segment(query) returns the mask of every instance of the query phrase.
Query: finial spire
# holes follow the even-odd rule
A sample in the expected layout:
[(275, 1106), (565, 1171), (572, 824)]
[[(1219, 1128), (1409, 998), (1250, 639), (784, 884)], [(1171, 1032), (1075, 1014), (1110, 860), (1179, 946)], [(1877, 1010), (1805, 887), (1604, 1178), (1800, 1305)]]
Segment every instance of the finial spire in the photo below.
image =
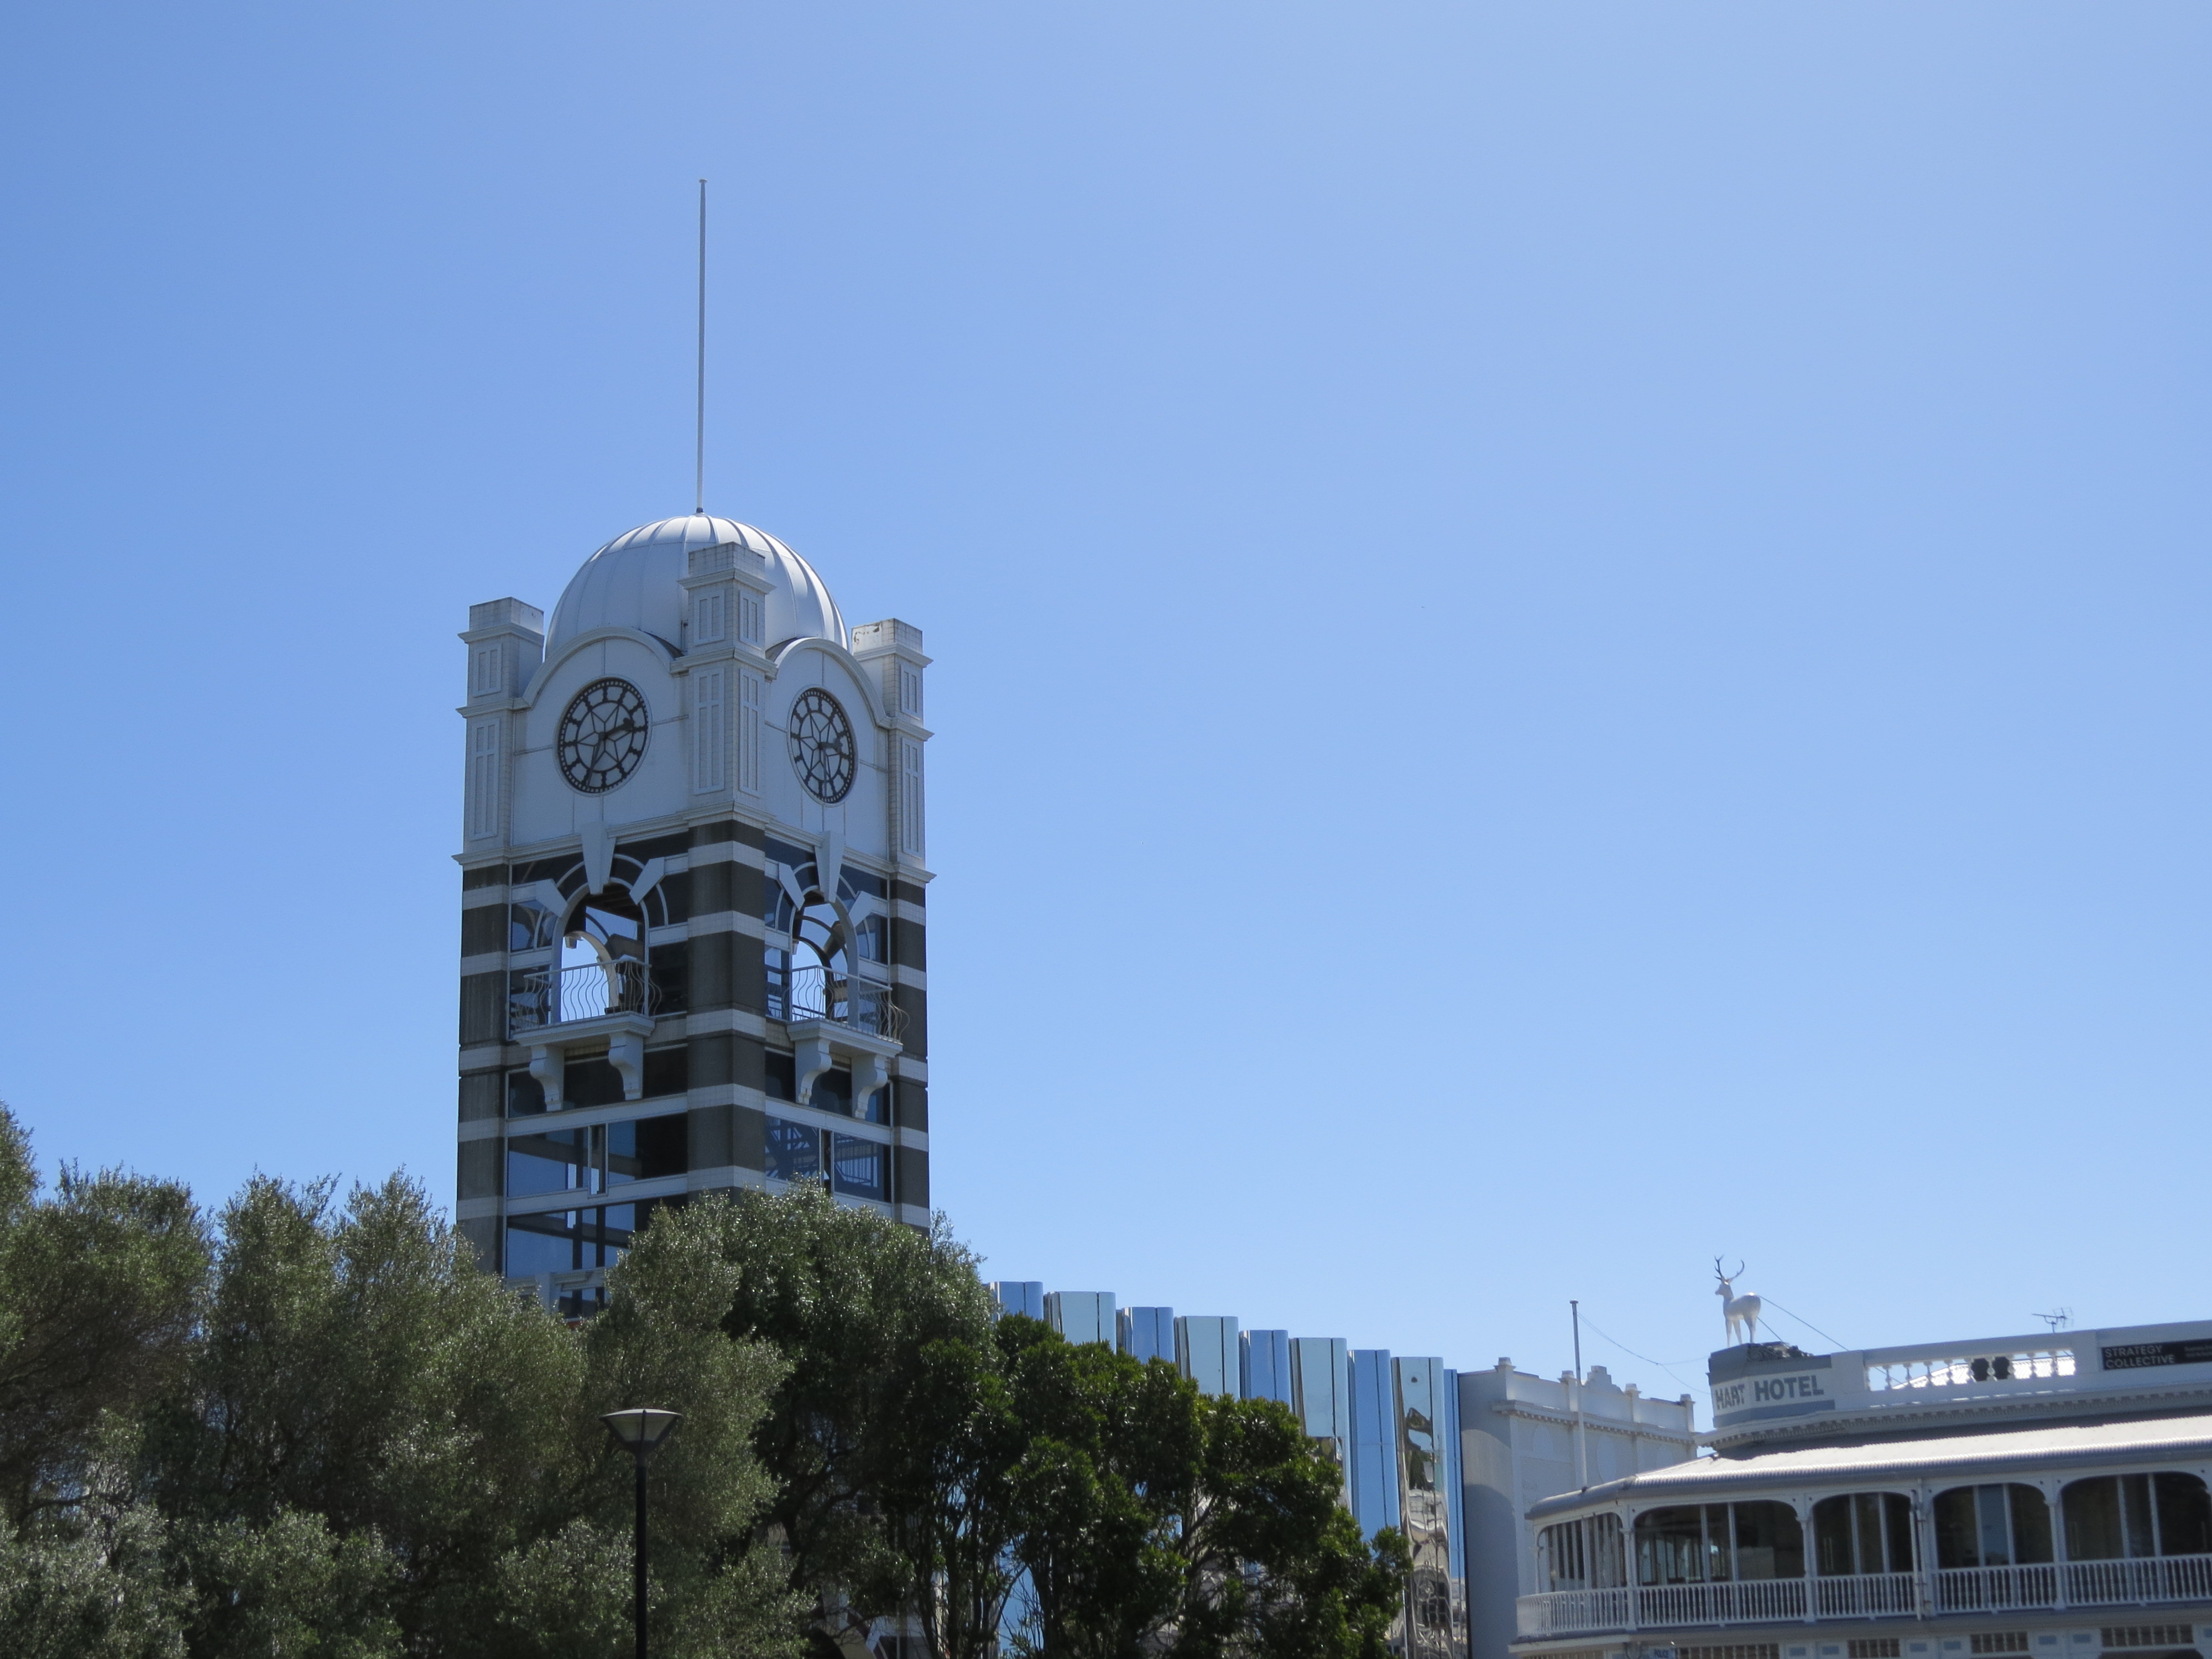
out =
[(696, 444), (695, 450), (695, 514), (703, 515), (703, 449), (706, 317), (706, 256), (707, 180), (702, 177), (699, 182), (698, 289)]

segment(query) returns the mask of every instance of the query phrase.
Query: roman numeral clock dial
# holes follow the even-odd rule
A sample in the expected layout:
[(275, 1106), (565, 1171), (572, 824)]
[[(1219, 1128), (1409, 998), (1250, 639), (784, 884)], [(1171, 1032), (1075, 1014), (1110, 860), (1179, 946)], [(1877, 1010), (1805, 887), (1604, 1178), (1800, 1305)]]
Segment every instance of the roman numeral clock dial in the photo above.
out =
[(562, 715), (556, 739), (556, 751), (562, 775), (571, 786), (584, 793), (599, 793), (615, 788), (632, 774), (645, 751), (648, 728), (647, 713), (642, 696), (625, 680), (610, 678), (596, 681), (577, 694)]

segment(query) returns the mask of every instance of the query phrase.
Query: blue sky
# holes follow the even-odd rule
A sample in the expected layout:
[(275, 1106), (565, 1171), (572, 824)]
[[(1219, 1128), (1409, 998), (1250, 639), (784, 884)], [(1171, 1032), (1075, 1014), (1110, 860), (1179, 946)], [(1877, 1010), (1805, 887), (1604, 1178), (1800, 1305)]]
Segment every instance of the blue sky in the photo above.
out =
[(0, 957), (0, 1084), (46, 1157), (179, 1174), (212, 1200), (254, 1170), (369, 1179), (403, 1165), (449, 1196), (463, 627), (468, 603), (513, 592), (544, 606), (603, 539), (690, 505), (693, 180), (714, 181), (708, 501), (808, 554), (854, 620), (896, 614), (927, 630), (931, 671), (934, 1195), (996, 1273), (1481, 1364), (1565, 1365), (1569, 1297), (1595, 1322), (1589, 1357), (1670, 1394), (1721, 1334), (1710, 1257), (1848, 1345), (2030, 1329), (2054, 1306), (2101, 1324), (2202, 1315), (2206, 1000), (2207, 64), (2212, 16), (2187, 4), (540, 4), (15, 8), (0, 20), (0, 514), (12, 949)]

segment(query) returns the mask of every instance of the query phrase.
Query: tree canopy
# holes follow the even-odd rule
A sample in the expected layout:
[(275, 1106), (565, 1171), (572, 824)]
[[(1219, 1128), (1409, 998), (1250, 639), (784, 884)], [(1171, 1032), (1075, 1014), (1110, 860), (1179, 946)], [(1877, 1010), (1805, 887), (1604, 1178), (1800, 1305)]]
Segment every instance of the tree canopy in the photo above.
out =
[(486, 1273), (419, 1188), (400, 1178), (348, 1194), (258, 1177), (210, 1215), (176, 1182), (68, 1168), (42, 1189), (22, 1132), (0, 1109), (0, 1650), (27, 1659), (608, 1659), (629, 1650), (632, 1474), (597, 1419), (614, 1407), (649, 1403), (684, 1412), (683, 1426), (650, 1465), (651, 1617), (656, 1655), (830, 1659), (890, 1629), (917, 1628), (931, 1659), (982, 1659), (995, 1651), (1071, 1659), (1379, 1659), (1402, 1593), (1404, 1547), (1388, 1533), (1370, 1549), (1341, 1504), (1341, 1471), (1279, 1406), (1203, 1397), (1170, 1366), (1069, 1344), (1031, 1320), (994, 1319), (974, 1259), (940, 1221), (924, 1232), (805, 1188), (665, 1206), (610, 1277), (606, 1311), (574, 1325)]

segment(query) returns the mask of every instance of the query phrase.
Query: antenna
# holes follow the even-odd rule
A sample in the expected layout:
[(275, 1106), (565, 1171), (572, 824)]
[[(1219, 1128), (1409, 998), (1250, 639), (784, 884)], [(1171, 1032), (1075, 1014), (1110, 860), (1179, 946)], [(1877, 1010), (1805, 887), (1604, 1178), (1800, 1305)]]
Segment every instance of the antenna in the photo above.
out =
[(703, 444), (705, 379), (707, 179), (701, 178), (699, 186), (698, 287), (696, 442), (695, 453), (695, 514), (703, 515)]
[(2073, 1311), (2070, 1307), (2063, 1307), (2052, 1312), (2039, 1314), (2034, 1316), (2046, 1323), (2051, 1334), (2055, 1335), (2057, 1332), (2070, 1326), (2073, 1319)]
[(1573, 1322), (1574, 1370), (1573, 1422), (1578, 1487), (1586, 1490), (1589, 1486), (1583, 1414), (1583, 1375), (1579, 1337), (1579, 1314), (1578, 1299), (1571, 1299), (1571, 1312)]

